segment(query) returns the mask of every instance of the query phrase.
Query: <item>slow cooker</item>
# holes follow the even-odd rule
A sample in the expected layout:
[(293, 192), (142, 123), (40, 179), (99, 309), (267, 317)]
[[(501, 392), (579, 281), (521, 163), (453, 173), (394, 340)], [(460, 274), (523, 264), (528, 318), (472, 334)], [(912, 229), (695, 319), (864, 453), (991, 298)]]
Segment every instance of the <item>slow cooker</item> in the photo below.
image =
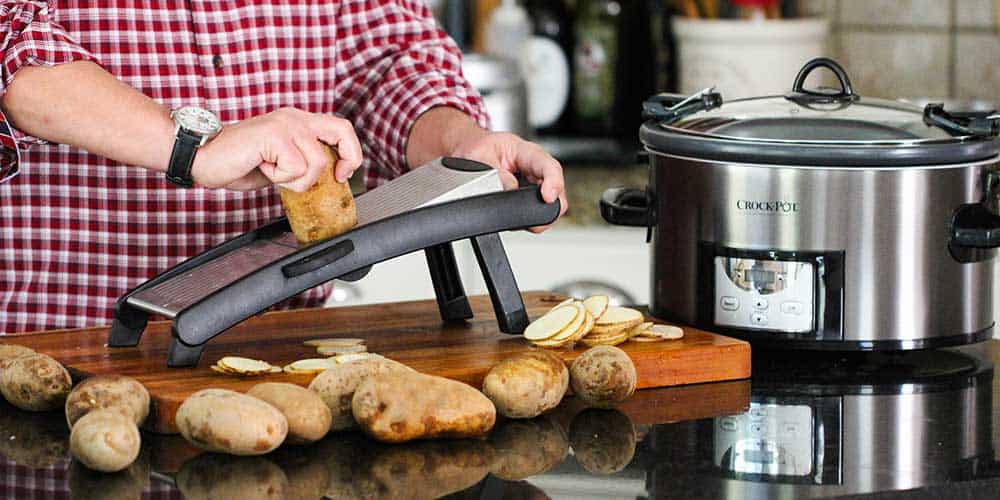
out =
[[(640, 138), (649, 157), (650, 177), (647, 189), (610, 188), (601, 198), (602, 216), (613, 224), (649, 227), (652, 244), (650, 310), (655, 316), (725, 333), (768, 347), (846, 350), (906, 350), (972, 343), (991, 338), (993, 325), (993, 268), (1000, 235), (1000, 179), (997, 154), (1000, 117), (986, 112), (957, 112), (932, 103), (924, 107), (856, 95), (845, 70), (831, 59), (819, 58), (808, 62), (797, 75), (789, 94), (726, 101), (712, 88), (689, 97), (661, 94), (646, 101)], [(835, 74), (840, 88), (806, 88), (807, 76), (820, 67)]]

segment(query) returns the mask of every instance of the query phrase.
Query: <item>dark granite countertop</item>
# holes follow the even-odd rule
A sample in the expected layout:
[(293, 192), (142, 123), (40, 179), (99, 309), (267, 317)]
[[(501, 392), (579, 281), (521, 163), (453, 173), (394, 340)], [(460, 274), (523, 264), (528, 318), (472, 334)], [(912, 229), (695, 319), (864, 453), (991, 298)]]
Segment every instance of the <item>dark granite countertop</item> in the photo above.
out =
[(203, 454), (176, 437), (145, 434), (141, 459), (124, 473), (105, 475), (89, 472), (67, 458), (68, 437), (62, 414), (29, 414), (0, 406), (0, 498), (215, 498), (437, 498), (624, 498), (744, 499), (813, 498), (996, 498), (1000, 489), (1000, 386), (991, 365), (1000, 360), (1000, 340), (975, 346), (903, 355), (826, 356), (754, 353), (754, 380), (643, 391), (620, 410), (585, 410), (572, 397), (550, 415), (535, 420), (501, 422), (488, 440), (440, 441), (391, 446), (374, 443), (357, 433), (339, 433), (309, 447), (286, 447), (264, 457), (237, 457)]

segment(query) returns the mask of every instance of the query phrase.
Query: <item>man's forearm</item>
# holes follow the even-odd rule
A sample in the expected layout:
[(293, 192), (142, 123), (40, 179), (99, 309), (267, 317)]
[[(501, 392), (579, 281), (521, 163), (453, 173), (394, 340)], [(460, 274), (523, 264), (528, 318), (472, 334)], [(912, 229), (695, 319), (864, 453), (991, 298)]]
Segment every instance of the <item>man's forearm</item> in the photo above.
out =
[(471, 117), (459, 110), (451, 107), (437, 107), (431, 109), (420, 116), (412, 127), (407, 144), (406, 156), (408, 165), (412, 168), (422, 165), (436, 158), (453, 154), (461, 143), (490, 133), (480, 127)]
[(19, 70), (3, 97), (2, 106), (7, 117), (14, 127), (28, 134), (50, 141), (74, 146), (122, 163), (165, 171), (173, 143), (173, 124), (167, 108), (117, 79), (99, 66), (90, 62), (73, 62), (53, 67), (26, 67)]

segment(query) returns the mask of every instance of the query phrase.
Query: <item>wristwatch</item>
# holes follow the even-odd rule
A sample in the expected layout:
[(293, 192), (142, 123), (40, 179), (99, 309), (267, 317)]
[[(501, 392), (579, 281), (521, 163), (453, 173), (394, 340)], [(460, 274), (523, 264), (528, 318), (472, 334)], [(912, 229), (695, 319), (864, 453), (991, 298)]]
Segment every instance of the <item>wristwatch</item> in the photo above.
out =
[(180, 187), (189, 188), (195, 184), (191, 174), (191, 170), (197, 150), (218, 134), (221, 130), (222, 126), (218, 117), (208, 110), (195, 106), (184, 106), (171, 112), (171, 117), (175, 123), (175, 142), (168, 165), (166, 176), (167, 180)]

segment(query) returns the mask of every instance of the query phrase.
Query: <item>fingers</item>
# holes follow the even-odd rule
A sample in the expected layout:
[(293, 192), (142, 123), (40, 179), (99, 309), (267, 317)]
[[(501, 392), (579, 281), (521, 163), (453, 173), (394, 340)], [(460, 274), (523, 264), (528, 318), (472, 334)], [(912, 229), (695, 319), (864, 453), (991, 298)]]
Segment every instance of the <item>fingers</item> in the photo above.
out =
[[(245, 176), (234, 181), (223, 187), (226, 189), (234, 191), (251, 191), (267, 187), (273, 184), (269, 178), (262, 173), (260, 169), (255, 169)], [(269, 166), (274, 169), (274, 164)]]
[(307, 190), (318, 177), (318, 173), (311, 173), (308, 162), (299, 145), (292, 137), (278, 137), (272, 139), (267, 149), (262, 152), (261, 160), (257, 168), (275, 184), (299, 192)]
[(352, 124), (347, 120), (329, 115), (315, 115), (311, 126), (317, 135), (318, 139), (331, 146), (336, 147), (339, 159), (335, 167), (335, 175), (338, 182), (346, 182), (353, 174), (355, 170), (361, 166), (363, 157), (362, 148)]
[(565, 184), (562, 167), (559, 162), (535, 144), (525, 142), (518, 148), (517, 167), (519, 171), (523, 172), (528, 180), (535, 183), (541, 180), (541, 194), (546, 203), (551, 203), (558, 199), (565, 202)]
[(284, 108), (267, 115), (269, 122), (263, 129), (270, 147), (262, 156), (259, 168), (263, 175), (279, 186), (299, 192), (309, 189), (317, 180), (329, 163), (329, 157), (322, 143), (336, 147), (339, 159), (334, 167), (336, 180), (345, 182), (362, 163), (361, 146), (352, 126), (347, 120), (329, 115), (315, 114), (292, 108)]

